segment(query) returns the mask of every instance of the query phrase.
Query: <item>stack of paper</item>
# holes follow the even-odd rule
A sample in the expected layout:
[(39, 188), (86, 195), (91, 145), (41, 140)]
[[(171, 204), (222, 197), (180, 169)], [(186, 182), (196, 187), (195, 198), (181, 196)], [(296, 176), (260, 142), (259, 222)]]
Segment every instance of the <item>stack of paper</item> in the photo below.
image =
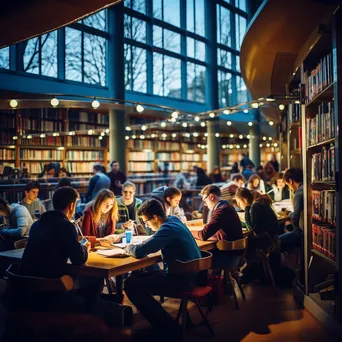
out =
[(107, 250), (98, 250), (97, 253), (103, 256), (109, 257), (114, 256), (122, 256), (127, 255), (126, 252), (121, 249), (111, 249)]

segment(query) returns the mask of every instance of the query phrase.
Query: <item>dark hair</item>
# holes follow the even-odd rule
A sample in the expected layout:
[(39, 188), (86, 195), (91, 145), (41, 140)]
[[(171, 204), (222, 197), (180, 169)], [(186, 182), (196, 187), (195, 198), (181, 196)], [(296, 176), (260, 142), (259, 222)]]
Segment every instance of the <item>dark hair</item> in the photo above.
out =
[(37, 189), (40, 190), (40, 183), (37, 181), (31, 181), (27, 183), (24, 189), (24, 191), (27, 191), (28, 192), (33, 189)]
[(70, 204), (74, 202), (79, 198), (79, 194), (74, 188), (70, 187), (61, 187), (56, 190), (53, 196), (53, 206), (55, 210), (60, 210), (62, 211), (66, 209)]
[(235, 197), (238, 198), (242, 198), (247, 200), (247, 204), (252, 206), (253, 202), (259, 202), (270, 206), (272, 204), (272, 200), (269, 195), (265, 194), (260, 194), (259, 192), (245, 188), (238, 188), (236, 192)]
[(287, 170), (284, 175), (283, 178), (285, 182), (289, 183), (290, 179), (295, 182), (300, 183), (304, 182), (303, 181), (303, 172), (301, 168), (291, 168)]
[(162, 218), (166, 217), (166, 215), (164, 210), (161, 204), (158, 200), (154, 199), (150, 199), (142, 204), (138, 209), (137, 214), (140, 217), (144, 215), (145, 216), (149, 218), (151, 218), (155, 215)]
[(70, 180), (68, 178), (64, 177), (63, 179), (62, 177), (56, 187), (57, 190), (57, 188), (66, 187), (72, 187)]
[(199, 167), (198, 166), (196, 170), (197, 176), (204, 175), (205, 175), (205, 171), (201, 168)]
[(210, 196), (208, 195), (213, 194), (217, 196), (221, 197), (221, 192), (220, 188), (215, 185), (212, 185), (210, 184), (206, 186), (201, 190), (201, 196)]
[(98, 164), (97, 164), (93, 166), (93, 168), (95, 171), (99, 171), (104, 172), (102, 170), (102, 166)]
[(112, 167), (114, 163), (118, 163), (118, 161), (114, 160), (116, 161), (112, 161), (110, 165)]
[(164, 201), (169, 204), (170, 204), (167, 200), (168, 197), (172, 198), (171, 199), (175, 196), (181, 196), (182, 194), (182, 193), (177, 187), (171, 186), (167, 188), (166, 188), (164, 192)]
[(283, 179), (284, 181), (284, 173), (280, 172), (278, 173), (276, 173), (274, 177), (272, 179), (272, 184), (278, 185), (277, 184), (277, 180), (279, 179)]
[(9, 204), (9, 202), (5, 199), (1, 197), (0, 198), (0, 211), (4, 211), (8, 217), (10, 213), (8, 208)]
[(234, 174), (232, 177), (232, 181), (237, 181), (241, 180), (245, 183), (246, 181), (243, 175), (238, 173), (239, 174)]

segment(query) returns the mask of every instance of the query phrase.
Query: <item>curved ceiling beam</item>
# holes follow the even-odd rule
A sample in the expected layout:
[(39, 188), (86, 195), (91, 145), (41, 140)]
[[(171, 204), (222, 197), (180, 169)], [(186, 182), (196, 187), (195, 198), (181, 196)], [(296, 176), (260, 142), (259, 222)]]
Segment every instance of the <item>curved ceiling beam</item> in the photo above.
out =
[[(269, 95), (286, 95), (286, 85), (289, 81), (289, 77), (293, 72), (295, 63), (298, 62), (297, 56), (313, 31), (321, 22), (325, 17), (330, 16), (338, 6), (337, 1), (297, 0), (288, 0), (284, 1), (274, 0), (265, 0), (252, 20), (249, 26), (241, 47), (240, 56), (240, 60), (242, 75), (246, 85), (253, 99), (257, 99)], [(279, 112), (275, 110), (264, 113), (276, 121), (278, 121)]]
[(1, 3), (0, 20), (0, 30), (3, 34), (0, 35), (0, 48), (14, 44), (24, 40), (30, 38), (55, 30), (59, 28), (77, 21), (100, 10), (111, 6), (121, 2), (122, 0), (48, 0), (41, 1), (36, 0), (12, 0)]

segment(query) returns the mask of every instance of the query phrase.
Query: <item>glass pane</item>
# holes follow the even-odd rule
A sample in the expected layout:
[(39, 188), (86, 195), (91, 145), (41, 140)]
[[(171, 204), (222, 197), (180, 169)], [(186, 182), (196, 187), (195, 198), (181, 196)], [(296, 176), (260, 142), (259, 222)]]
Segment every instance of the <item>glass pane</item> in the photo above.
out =
[(163, 48), (162, 29), (162, 28), (158, 26), (154, 25), (153, 28), (153, 45), (160, 48)]
[(146, 41), (146, 22), (143, 21), (132, 17), (131, 34), (132, 34), (131, 38), (137, 41), (145, 43)]
[(246, 12), (247, 10), (246, 0), (235, 0), (235, 6)]
[(153, 17), (158, 18), (158, 19), (162, 20), (162, 0), (153, 0)]
[(124, 2), (124, 6), (125, 6), (139, 12), (146, 14), (146, 1), (144, 0), (125, 0)]
[(193, 58), (195, 58), (195, 40), (191, 38), (188, 37), (187, 40), (187, 56)]
[(65, 75), (66, 79), (71, 80), (78, 81), (82, 81), (82, 36), (81, 31), (66, 27), (65, 32)]
[(205, 43), (201, 42), (196, 40), (195, 43), (195, 58), (202, 61), (205, 61)]
[(230, 11), (227, 9), (218, 5), (217, 6), (217, 36), (218, 42), (222, 44), (230, 47), (231, 45), (231, 27), (230, 22), (231, 24), (230, 15)]
[(146, 94), (147, 88), (147, 69), (146, 50), (136, 47), (132, 46), (132, 54), (133, 58), (132, 63), (132, 80), (133, 88), (132, 90), (139, 92), (145, 92)]
[(107, 11), (106, 10), (102, 10), (88, 17), (83, 20), (83, 24), (100, 30), (105, 31), (106, 31), (106, 15)]
[(172, 97), (177, 98), (181, 98), (181, 61), (178, 59), (166, 56), (164, 56), (164, 96)]
[(245, 102), (247, 102), (247, 88), (242, 78), (243, 77), (237, 76), (236, 79), (236, 83), (237, 83), (236, 87), (237, 95), (237, 103), (239, 104)]
[(7, 69), (9, 69), (9, 47), (4, 48), (0, 49), (0, 68)]
[(57, 77), (57, 31), (54, 31), (42, 36), (41, 39), (41, 74), (47, 76), (53, 77)]
[(84, 82), (91, 84), (97, 84), (102, 86), (106, 86), (106, 39), (95, 35), (84, 33)]
[(153, 53), (153, 94), (158, 95), (163, 95), (163, 55), (158, 53)]
[(129, 15), (125, 14), (124, 17), (124, 37), (127, 38), (131, 39), (132, 33), (131, 17)]
[(195, 32), (194, 17), (194, 0), (187, 0), (186, 7), (187, 22), (186, 27), (188, 31)]
[(131, 46), (127, 44), (125, 44), (124, 47), (124, 54), (125, 72), (125, 89), (128, 90), (132, 90), (131, 79), (132, 81), (132, 70), (131, 51)]
[(205, 76), (206, 70), (204, 66), (203, 66), (188, 62), (187, 65), (187, 99), (190, 100), (198, 102), (205, 102)]
[(237, 15), (235, 16), (236, 22), (236, 32), (235, 30), (236, 38), (236, 49), (239, 50), (240, 50), (241, 45), (246, 31), (247, 26), (247, 22), (246, 18)]
[(240, 56), (236, 56), (236, 70), (239, 72), (241, 72), (240, 65)]
[(164, 0), (164, 21), (174, 25), (178, 27), (180, 27), (180, 0)]
[(232, 74), (221, 71), (218, 71), (218, 79), (219, 99), (219, 103), (220, 107), (224, 107), (231, 106), (232, 104), (233, 85), (232, 84)]
[(229, 68), (227, 69), (232, 69), (232, 54), (229, 52), (222, 49), (218, 49), (217, 55), (218, 59), (218, 65), (222, 67)]
[(195, 14), (196, 12), (195, 19), (195, 33), (202, 36), (205, 36), (205, 7), (204, 0), (194, 0), (196, 8)]
[(35, 38), (28, 40), (22, 44), (26, 44), (23, 57), (23, 64), (24, 68), (23, 70), (30, 73), (39, 74), (39, 38)]
[(180, 34), (174, 32), (166, 29), (164, 29), (164, 49), (177, 53), (180, 53), (181, 47), (181, 39)]

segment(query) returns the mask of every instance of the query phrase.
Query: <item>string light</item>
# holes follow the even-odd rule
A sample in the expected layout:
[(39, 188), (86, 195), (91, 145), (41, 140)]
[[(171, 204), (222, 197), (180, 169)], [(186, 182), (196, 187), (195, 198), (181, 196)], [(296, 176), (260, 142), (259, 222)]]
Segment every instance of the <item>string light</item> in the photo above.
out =
[(147, 130), (147, 126), (146, 125), (142, 125), (141, 128), (142, 132), (143, 131)]
[(72, 131), (71, 130), (68, 134), (71, 136), (76, 134)]
[(196, 132), (194, 132), (193, 135), (194, 137), (198, 137), (200, 135)]
[(132, 139), (136, 139), (136, 135), (132, 135)]
[(249, 127), (253, 126), (253, 122), (248, 122), (248, 126), (251, 126)]
[(28, 135), (27, 138), (28, 139), (32, 139), (32, 135)]
[(188, 125), (186, 122), (183, 122), (182, 125), (185, 129)]
[(269, 125), (272, 126), (274, 125), (274, 122), (273, 121), (269, 121)]
[(95, 97), (94, 99), (91, 105), (93, 105), (91, 106), (95, 109), (99, 108), (100, 104), (98, 100), (97, 101)]
[(248, 109), (246, 109), (242, 112), (247, 113), (248, 113)]
[(264, 136), (263, 139), (264, 141), (268, 139)]
[(215, 133), (215, 137), (219, 137), (221, 135), (219, 133)]
[(172, 137), (175, 138), (177, 137), (177, 134), (176, 133), (172, 133)]
[(278, 147), (278, 143), (274, 143), (273, 147), (274, 145), (274, 147)]
[(232, 145), (229, 145), (229, 148), (232, 149), (234, 148), (234, 145), (230, 144)]
[(46, 138), (46, 134), (42, 133), (41, 135), (40, 133), (40, 138)]
[(205, 127), (206, 126), (205, 122), (201, 122), (200, 126), (201, 124), (201, 127)]
[(279, 104), (278, 108), (279, 108), (281, 111), (285, 109), (285, 105), (283, 104)]
[(267, 139), (271, 141), (272, 139), (272, 137), (270, 137)]
[(190, 138), (191, 134), (190, 136), (190, 133), (185, 133), (185, 137)]
[(234, 138), (234, 134), (230, 134), (230, 138)]
[(231, 121), (227, 121), (227, 125), (230, 126), (232, 125), (232, 122)]
[(196, 122), (200, 121), (200, 117), (199, 116), (195, 116), (194, 119)]
[(249, 134), (246, 136), (248, 140), (249, 139), (250, 139), (251, 136)]
[(239, 135), (239, 139), (243, 139), (243, 135)]
[(210, 118), (214, 118), (215, 117), (215, 113), (213, 112), (212, 111), (209, 115)]
[(268, 143), (267, 142), (266, 147), (270, 147), (270, 144)]
[(59, 100), (55, 97), (53, 97), (50, 102), (51, 106), (56, 107), (59, 105)]
[(253, 108), (258, 108), (259, 106), (259, 104), (257, 103), (252, 103), (251, 106)]
[(173, 123), (175, 123), (177, 120), (175, 118), (171, 118), (169, 121)]
[(88, 130), (88, 135), (92, 135), (93, 134), (93, 130), (89, 129), (91, 130)]
[(16, 108), (18, 105), (18, 101), (14, 99), (10, 100), (9, 104), (11, 108)]
[(267, 102), (271, 102), (275, 101), (275, 99), (271, 97), (267, 97), (266, 100)]
[(300, 102), (301, 101), (297, 100), (296, 99), (295, 104), (300, 104)]
[(140, 104), (137, 104), (136, 109), (138, 113), (142, 113), (144, 111), (144, 107)]
[(166, 138), (167, 136), (167, 134), (163, 133), (162, 136), (162, 138)]
[(54, 138), (55, 137), (58, 137), (60, 135), (58, 134), (60, 133), (56, 132), (52, 134)]
[(160, 126), (164, 128), (166, 127), (166, 122), (161, 122)]
[(259, 147), (262, 148), (264, 146), (261, 144), (259, 144)]
[(141, 140), (145, 139), (145, 135), (140, 135), (140, 139), (143, 139)]
[(111, 130), (107, 129), (105, 131), (108, 135), (110, 131)]
[(18, 138), (18, 136), (13, 136), (13, 140), (17, 140)]
[(157, 136), (155, 134), (151, 134), (151, 138), (155, 138)]
[(100, 134), (101, 136), (105, 136), (105, 132), (101, 132)]
[(229, 115), (230, 114), (230, 110), (228, 109), (224, 110), (223, 109), (223, 113), (226, 115)]
[(125, 139), (128, 140), (129, 140), (129, 136), (125, 136)]
[(235, 146), (237, 147), (235, 148), (240, 149), (240, 145), (239, 144)]
[(247, 148), (248, 147), (245, 143), (243, 146), (243, 148)]
[(175, 111), (171, 114), (172, 118), (177, 119), (179, 115), (178, 111)]
[(204, 134), (205, 137), (208, 137), (208, 133), (206, 131)]
[(129, 126), (126, 126), (125, 130), (126, 128), (126, 131), (131, 131), (133, 129)]
[(226, 145), (222, 145), (222, 148), (225, 149), (226, 149)]
[(100, 135), (98, 138), (100, 140), (104, 139), (102, 138), (104, 137)]

